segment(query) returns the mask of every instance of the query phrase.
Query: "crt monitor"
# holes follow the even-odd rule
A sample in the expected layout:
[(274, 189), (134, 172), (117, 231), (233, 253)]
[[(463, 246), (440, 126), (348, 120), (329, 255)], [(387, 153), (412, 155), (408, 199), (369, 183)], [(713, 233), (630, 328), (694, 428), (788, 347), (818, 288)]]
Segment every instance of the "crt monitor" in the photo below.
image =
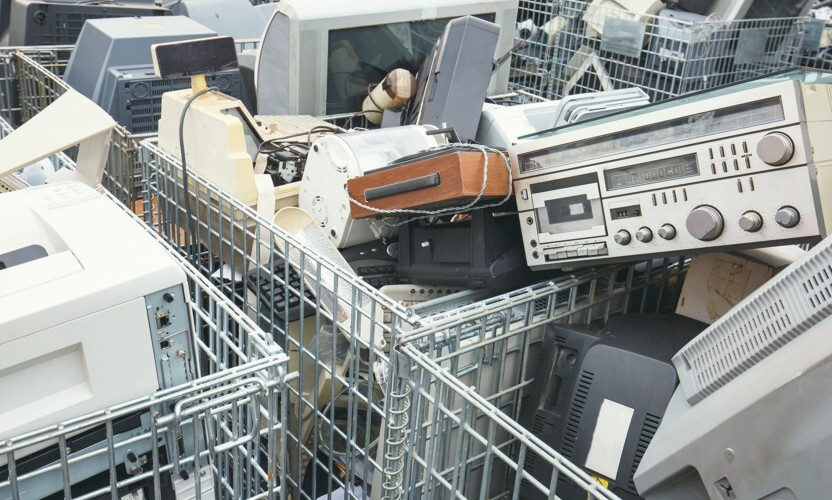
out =
[[(76, 43), (86, 20), (93, 19), (133, 17), (140, 16), (149, 17), (170, 15), (170, 11), (166, 8), (156, 6), (152, 0), (133, 0), (114, 2), (92, 2), (25, 0), (0, 0), (0, 32), (4, 24), (8, 23), (6, 34), (0, 33), (0, 37), (10, 46), (50, 45), (71, 45)], [(9, 20), (5, 21), (7, 15)]]
[[(415, 74), (450, 20), (461, 16), (472, 15), (496, 23), (501, 29), (495, 57), (510, 52), (517, 7), (515, 0), (427, 0), (419, 2), (408, 0), (364, 0), (360, 2), (345, 2), (341, 0), (282, 0), (271, 19), (262, 39), (255, 77), (257, 86), (258, 110), (259, 114), (306, 114), (315, 116), (359, 112), (369, 85), (379, 83), (391, 69), (404, 68)], [(493, 75), (488, 90), (489, 95), (507, 91), (509, 68), (506, 64)]]

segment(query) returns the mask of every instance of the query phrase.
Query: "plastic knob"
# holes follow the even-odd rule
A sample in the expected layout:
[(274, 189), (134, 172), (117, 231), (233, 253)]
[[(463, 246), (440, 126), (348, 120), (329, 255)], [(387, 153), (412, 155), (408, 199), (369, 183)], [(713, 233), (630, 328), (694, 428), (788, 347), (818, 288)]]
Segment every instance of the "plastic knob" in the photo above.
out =
[(795, 208), (791, 207), (781, 207), (777, 212), (775, 216), (775, 221), (781, 226), (785, 228), (790, 228), (794, 227), (799, 223), (800, 219), (800, 214)]
[(773, 132), (762, 138), (757, 145), (757, 154), (767, 165), (778, 166), (787, 163), (792, 157), (794, 153), (794, 144), (788, 135), (780, 132)]
[(626, 245), (630, 243), (631, 239), (630, 233), (624, 230), (619, 230), (614, 236), (614, 241), (621, 245)]
[(675, 238), (676, 234), (676, 230), (674, 226), (670, 224), (665, 224), (660, 227), (658, 231), (658, 235), (662, 238), (666, 240), (671, 240)]
[(742, 230), (749, 232), (755, 232), (761, 229), (763, 224), (763, 220), (759, 213), (752, 211), (748, 211), (741, 216), (739, 220), (739, 225)]
[(653, 234), (651, 230), (646, 227), (641, 227), (635, 234), (636, 239), (642, 243), (646, 243), (652, 240)]
[(694, 237), (703, 241), (711, 241), (717, 238), (722, 233), (724, 226), (724, 221), (722, 216), (716, 208), (706, 205), (694, 209), (688, 216), (686, 222), (686, 227), (689, 233)]

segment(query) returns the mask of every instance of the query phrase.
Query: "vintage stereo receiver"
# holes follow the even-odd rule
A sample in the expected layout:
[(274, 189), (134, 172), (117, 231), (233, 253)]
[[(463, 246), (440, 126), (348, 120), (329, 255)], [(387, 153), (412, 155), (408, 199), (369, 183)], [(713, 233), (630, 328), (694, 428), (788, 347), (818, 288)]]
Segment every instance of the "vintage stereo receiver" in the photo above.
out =
[(807, 70), (796, 70), (680, 98), (565, 128), (555, 133), (510, 148), (519, 214), (528, 264), (534, 269), (558, 268), (605, 260), (629, 260), (654, 255), (679, 255), (717, 249), (760, 247), (819, 240), (829, 232), (832, 148), (829, 139), (832, 128), (832, 74)]

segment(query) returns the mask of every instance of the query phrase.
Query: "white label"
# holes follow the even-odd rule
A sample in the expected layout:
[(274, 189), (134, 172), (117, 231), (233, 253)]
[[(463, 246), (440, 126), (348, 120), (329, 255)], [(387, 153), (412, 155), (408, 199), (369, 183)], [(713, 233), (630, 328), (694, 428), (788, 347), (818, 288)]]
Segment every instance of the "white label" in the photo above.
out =
[(605, 399), (601, 406), (586, 462), (585, 467), (614, 480), (618, 479), (616, 478), (627, 435), (634, 412), (633, 408), (625, 406), (610, 400)]
[(584, 206), (583, 204), (579, 203), (577, 204), (573, 204), (569, 205), (570, 215), (581, 215), (585, 213)]

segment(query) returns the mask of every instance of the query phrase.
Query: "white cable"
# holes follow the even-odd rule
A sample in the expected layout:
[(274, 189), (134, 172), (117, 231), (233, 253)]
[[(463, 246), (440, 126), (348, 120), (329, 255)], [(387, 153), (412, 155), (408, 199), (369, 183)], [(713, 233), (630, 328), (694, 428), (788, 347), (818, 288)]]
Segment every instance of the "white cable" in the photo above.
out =
[[(362, 208), (381, 214), (423, 214), (419, 216), (392, 223), (382, 219), (383, 223), (389, 226), (397, 227), (413, 221), (443, 215), (450, 215), (499, 206), (508, 201), (512, 194), (512, 188), (513, 178), (509, 160), (503, 152), (485, 145), (449, 143), (440, 147), (427, 150), (427, 152), (441, 151), (448, 149), (468, 149), (482, 152), (484, 157), (483, 174), (483, 180), (480, 190), (474, 200), (463, 206), (446, 208), (434, 210), (406, 209), (383, 209), (367, 205), (354, 199), (347, 190), (347, 196), (350, 202)], [(487, 186), (489, 160), (488, 156), (489, 152), (494, 152), (503, 158), (508, 175), (508, 194), (500, 201), (496, 203), (475, 207), (482, 197)]]

